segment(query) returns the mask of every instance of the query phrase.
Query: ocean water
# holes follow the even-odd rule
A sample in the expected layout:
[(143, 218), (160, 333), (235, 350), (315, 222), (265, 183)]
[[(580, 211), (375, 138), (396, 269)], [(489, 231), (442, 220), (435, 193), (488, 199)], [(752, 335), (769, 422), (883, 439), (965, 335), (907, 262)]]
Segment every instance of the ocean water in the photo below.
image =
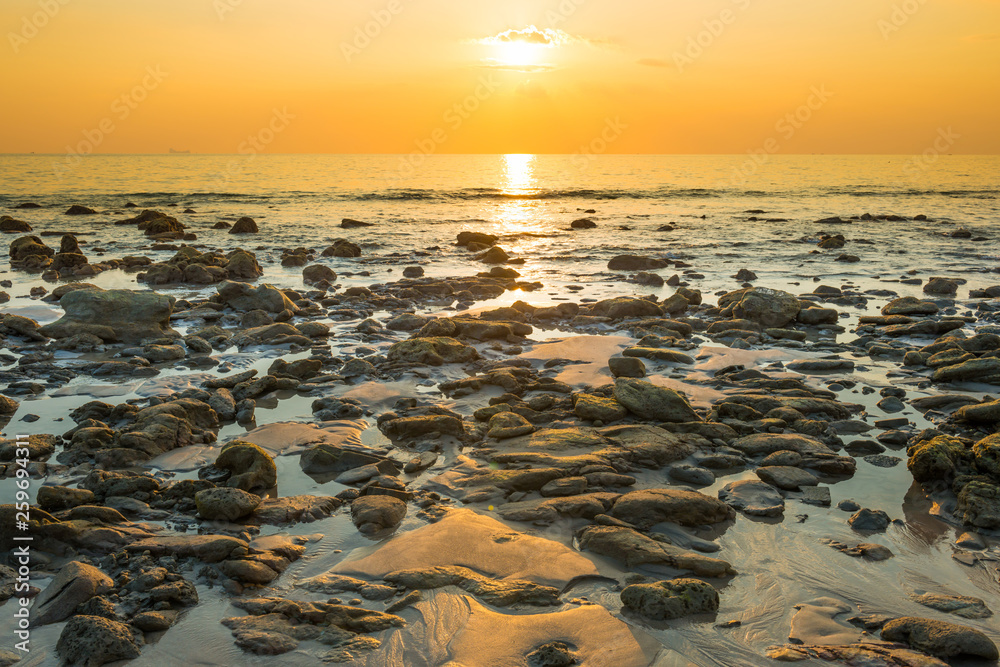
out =
[[(229, 249), (234, 238), (210, 227), (217, 221), (252, 216), (271, 243), (257, 252), (283, 247), (316, 246), (343, 235), (362, 245), (367, 265), (396, 265), (415, 250), (430, 250), (431, 259), (423, 262), (428, 275), (454, 275), (458, 266), (467, 274), (468, 255), (451, 247), (458, 230), (470, 229), (498, 234), (506, 251), (525, 260), (524, 278), (553, 284), (591, 282), (613, 255), (625, 253), (654, 254), (682, 259), (703, 277), (705, 290), (733, 287), (728, 277), (744, 265), (778, 287), (815, 276), (842, 275), (855, 279), (896, 279), (906, 271), (941, 266), (963, 273), (981, 271), (984, 255), (1000, 259), (996, 244), (948, 238), (955, 229), (968, 228), (981, 238), (1000, 221), (1000, 156), (985, 156), (715, 156), (443, 155), (437, 156), (348, 155), (95, 155), (76, 159), (65, 155), (0, 155), (0, 210), (28, 200), (44, 205), (42, 209), (15, 211), (37, 228), (95, 233), (101, 243), (113, 242), (122, 250), (142, 250), (149, 244), (129, 227), (113, 227), (102, 222), (131, 216), (124, 203), (169, 211), (199, 235), (198, 244)], [(835, 262), (841, 252), (810, 256), (820, 233), (845, 233), (852, 241), (844, 251), (862, 259), (857, 265)], [(815, 225), (819, 219), (865, 215), (927, 216), (928, 221), (870, 221), (847, 225)], [(98, 218), (61, 215), (72, 204), (84, 204), (107, 214)], [(375, 223), (376, 227), (350, 231), (338, 228), (344, 217)], [(599, 226), (593, 230), (569, 231), (572, 219), (591, 217)]]

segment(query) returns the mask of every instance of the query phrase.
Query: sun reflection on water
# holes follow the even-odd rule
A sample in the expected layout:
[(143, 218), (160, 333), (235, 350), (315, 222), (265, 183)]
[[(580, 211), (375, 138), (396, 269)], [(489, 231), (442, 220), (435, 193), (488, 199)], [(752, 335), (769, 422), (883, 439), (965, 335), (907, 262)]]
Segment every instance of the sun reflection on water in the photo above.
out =
[[(501, 234), (521, 234), (537, 230), (537, 220), (536, 209), (538, 202), (529, 197), (538, 191), (538, 185), (535, 174), (535, 166), (536, 156), (532, 154), (507, 154), (501, 156), (502, 168), (500, 191), (503, 196), (492, 216), (499, 222)], [(524, 241), (519, 239), (518, 248), (523, 246)]]

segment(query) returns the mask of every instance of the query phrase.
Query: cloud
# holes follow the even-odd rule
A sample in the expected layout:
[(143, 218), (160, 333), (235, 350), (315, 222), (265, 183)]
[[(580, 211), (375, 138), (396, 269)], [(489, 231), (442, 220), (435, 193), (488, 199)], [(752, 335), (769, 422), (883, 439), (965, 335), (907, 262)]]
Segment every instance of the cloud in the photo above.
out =
[(588, 44), (593, 45), (604, 44), (607, 40), (592, 39), (570, 34), (562, 30), (550, 28), (540, 29), (532, 24), (522, 29), (510, 29), (488, 37), (472, 40), (472, 43), (487, 45), (499, 45), (513, 43), (522, 43), (545, 47), (554, 47), (572, 44)]
[(531, 73), (551, 71), (558, 68), (554, 65), (548, 64), (515, 64), (502, 62), (496, 59), (489, 58), (482, 61), (477, 65), (480, 67), (492, 69)]
[(670, 63), (667, 61), (662, 59), (648, 58), (643, 58), (636, 61), (637, 64), (645, 66), (661, 68), (665, 68), (670, 67)]

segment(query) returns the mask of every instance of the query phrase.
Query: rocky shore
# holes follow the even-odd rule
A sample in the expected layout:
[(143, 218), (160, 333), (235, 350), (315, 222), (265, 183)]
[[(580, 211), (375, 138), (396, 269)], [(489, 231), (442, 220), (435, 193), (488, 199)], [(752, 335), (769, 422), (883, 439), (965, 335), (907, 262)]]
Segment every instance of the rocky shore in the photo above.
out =
[[(339, 236), (309, 247), (279, 247), (252, 218), (181, 223), (178, 216), (150, 210), (106, 222), (134, 236), (129, 254), (96, 245), (98, 239), (3, 216), (0, 231), (11, 236), (0, 318), (0, 501), (0, 599), (8, 611), (16, 604), (14, 476), (25, 467), (32, 482), (31, 644), (47, 664), (100, 665), (120, 660), (268, 664), (611, 666), (821, 664), (909, 667), (996, 663), (1000, 494), (1000, 287), (995, 256), (982, 255), (973, 284), (944, 265), (925, 275), (906, 274), (889, 287), (859, 287), (852, 279), (763, 281), (750, 257), (716, 292), (699, 287), (711, 268), (647, 249), (610, 257), (604, 294), (577, 284), (557, 296), (498, 233), (467, 229), (429, 249), (378, 260), (393, 267), (391, 278), (374, 281), (365, 262), (372, 224), (345, 218)], [(834, 263), (857, 264), (840, 232), (817, 234), (809, 248)], [(462, 259), (449, 275), (426, 271), (445, 250)], [(595, 228), (590, 218), (566, 223), (572, 235)], [(27, 461), (17, 453), (16, 434), (30, 434)], [(0, 666), (22, 657), (0, 643)], [(857, 223), (893, 222), (890, 216), (858, 216)], [(973, 232), (949, 229), (947, 238), (975, 240)], [(66, 215), (92, 217), (98, 212), (76, 205)], [(818, 220), (825, 230), (852, 219)], [(13, 637), (12, 612), (0, 624)]]

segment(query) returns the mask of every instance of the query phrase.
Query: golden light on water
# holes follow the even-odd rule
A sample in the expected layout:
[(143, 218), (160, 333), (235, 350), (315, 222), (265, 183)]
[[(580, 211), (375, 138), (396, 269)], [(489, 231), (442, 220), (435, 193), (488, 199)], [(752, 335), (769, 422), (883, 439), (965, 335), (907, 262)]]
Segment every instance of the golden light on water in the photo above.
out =
[[(501, 200), (492, 216), (499, 224), (503, 234), (522, 234), (539, 231), (537, 227), (537, 217), (535, 213), (537, 201), (519, 197), (537, 191), (539, 185), (535, 173), (536, 156), (532, 154), (507, 154), (501, 156), (503, 180), (500, 186), (501, 193), (512, 198)], [(507, 249), (519, 255), (530, 253), (531, 247), (540, 242), (530, 237), (521, 237)]]
[(503, 194), (524, 194), (535, 189), (534, 168), (536, 155), (530, 154), (507, 154), (502, 156), (505, 180), (503, 187)]

